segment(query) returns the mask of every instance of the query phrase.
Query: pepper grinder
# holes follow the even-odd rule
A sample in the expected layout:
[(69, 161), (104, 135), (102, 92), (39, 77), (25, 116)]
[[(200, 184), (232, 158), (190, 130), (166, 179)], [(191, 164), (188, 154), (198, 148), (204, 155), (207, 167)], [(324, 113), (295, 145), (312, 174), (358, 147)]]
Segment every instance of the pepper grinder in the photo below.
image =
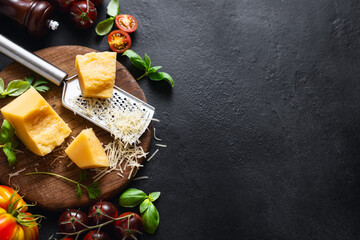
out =
[(53, 8), (48, 1), (40, 0), (0, 0), (0, 14), (5, 16), (15, 21), (23, 27), (29, 35), (39, 37), (43, 36), (51, 30), (56, 30), (59, 24), (57, 21), (52, 20), (54, 12)]

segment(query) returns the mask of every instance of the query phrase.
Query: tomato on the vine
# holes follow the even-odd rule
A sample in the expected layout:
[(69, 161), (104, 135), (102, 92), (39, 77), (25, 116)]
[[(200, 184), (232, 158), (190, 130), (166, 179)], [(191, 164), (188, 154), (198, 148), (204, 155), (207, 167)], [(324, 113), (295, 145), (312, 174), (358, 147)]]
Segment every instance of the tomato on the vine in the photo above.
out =
[(114, 30), (116, 31), (112, 31), (108, 36), (107, 39), (110, 49), (115, 52), (122, 53), (124, 52), (131, 47), (131, 39), (128, 33), (125, 32), (121, 30)]
[(59, 223), (59, 228), (60, 232), (67, 233), (73, 233), (81, 230), (85, 228), (84, 224), (85, 225), (88, 225), (88, 218), (86, 214), (82, 211), (79, 209), (69, 209), (64, 212), (63, 212), (59, 218), (58, 225)]
[(0, 233), (1, 239), (16, 240), (37, 240), (39, 235), (38, 228), (38, 224), (36, 221), (42, 216), (36, 215), (32, 215), (31, 213), (25, 212), (28, 206), (18, 193), (9, 187), (5, 186), (0, 186)]
[(113, 219), (110, 218), (115, 218), (118, 216), (118, 212), (116, 208), (111, 202), (105, 201), (99, 201), (90, 207), (88, 214), (89, 224), (92, 225), (96, 225), (104, 223)]
[(128, 33), (132, 33), (132, 32), (136, 31), (136, 30), (138, 26), (138, 22), (135, 17), (132, 16), (127, 14), (121, 14), (115, 17), (115, 23), (118, 29), (122, 30)]
[(137, 214), (132, 212), (127, 212), (120, 215), (119, 218), (131, 215), (130, 217), (120, 220), (116, 221), (114, 231), (118, 238), (123, 240), (128, 239), (136, 239), (136, 235), (141, 234), (142, 229), (143, 229), (142, 225), (142, 221), (141, 217)]
[(74, 3), (70, 10), (71, 18), (74, 24), (78, 27), (84, 29), (86, 29), (92, 26), (95, 22), (97, 18), (97, 10), (92, 2), (82, 1)]
[(101, 231), (95, 230), (91, 230), (93, 231), (88, 232), (84, 238), (83, 240), (110, 240), (110, 239), (107, 233)]

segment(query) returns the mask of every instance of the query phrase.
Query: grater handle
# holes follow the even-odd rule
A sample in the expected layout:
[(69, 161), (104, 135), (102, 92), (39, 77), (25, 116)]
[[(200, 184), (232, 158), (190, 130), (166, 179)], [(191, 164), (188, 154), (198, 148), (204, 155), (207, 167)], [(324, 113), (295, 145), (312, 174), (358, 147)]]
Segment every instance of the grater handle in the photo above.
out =
[(17, 62), (25, 66), (40, 75), (47, 79), (58, 86), (67, 78), (68, 74), (43, 59), (28, 51), (13, 42), (0, 34), (0, 53), (5, 55)]

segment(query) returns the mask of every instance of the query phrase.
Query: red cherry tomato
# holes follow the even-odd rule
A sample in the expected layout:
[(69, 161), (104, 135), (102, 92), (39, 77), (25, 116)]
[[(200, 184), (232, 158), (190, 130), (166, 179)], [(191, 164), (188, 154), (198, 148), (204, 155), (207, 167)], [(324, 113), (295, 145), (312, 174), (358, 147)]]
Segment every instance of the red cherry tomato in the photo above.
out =
[(132, 33), (132, 32), (136, 31), (136, 30), (138, 26), (138, 22), (135, 17), (125, 14), (120, 14), (122, 15), (118, 15), (115, 19), (115, 23), (118, 29), (122, 30), (128, 33)]
[(66, 13), (69, 12), (69, 11), (72, 6), (77, 0), (51, 0), (51, 1), (56, 7), (58, 9), (62, 12)]
[(59, 228), (60, 232), (69, 233), (71, 233), (76, 232), (85, 228), (86, 227), (82, 224), (88, 225), (88, 218), (86, 214), (82, 211), (78, 209), (69, 209), (64, 212), (61, 215), (58, 222), (59, 224)]
[(82, 29), (86, 29), (92, 26), (95, 22), (97, 18), (97, 11), (93, 3), (89, 1), (89, 6), (87, 6), (87, 1), (82, 1), (74, 3), (70, 10), (71, 17), (72, 21), (75, 25), (76, 26)]
[(113, 31), (109, 34), (107, 39), (110, 49), (115, 52), (122, 53), (124, 52), (131, 47), (131, 39), (128, 33), (125, 32), (121, 30), (116, 30), (114, 31)]
[[(109, 216), (115, 219), (118, 215), (118, 212), (116, 208), (111, 202), (105, 201), (99, 201), (90, 207), (88, 214), (89, 224), (92, 225), (97, 225), (111, 220), (112, 219), (106, 216)], [(106, 227), (110, 225), (112, 225), (111, 224), (104, 226)]]
[(109, 235), (104, 232), (96, 230), (91, 230), (93, 231), (88, 232), (84, 238), (83, 240), (110, 240)]
[(137, 214), (132, 212), (127, 212), (122, 214), (118, 217), (123, 217), (125, 216), (132, 215), (131, 217), (124, 219), (116, 221), (115, 224), (114, 231), (118, 238), (123, 240), (128, 239), (136, 239), (136, 235), (141, 234), (142, 228), (143, 230), (141, 217)]

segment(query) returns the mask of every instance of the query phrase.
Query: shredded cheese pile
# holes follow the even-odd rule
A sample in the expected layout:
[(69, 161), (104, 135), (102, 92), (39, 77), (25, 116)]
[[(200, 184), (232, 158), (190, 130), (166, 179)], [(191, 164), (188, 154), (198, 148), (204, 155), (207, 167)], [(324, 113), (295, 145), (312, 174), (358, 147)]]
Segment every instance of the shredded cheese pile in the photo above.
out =
[(144, 152), (143, 148), (140, 146), (127, 144), (118, 139), (117, 139), (104, 146), (104, 149), (108, 158), (110, 164), (109, 168), (97, 169), (94, 170), (98, 172), (93, 178), (96, 182), (107, 174), (113, 171), (119, 171), (117, 173), (120, 177), (124, 177), (123, 173), (127, 167), (132, 168), (128, 176), (128, 180), (133, 174), (135, 175), (138, 169), (144, 165), (139, 164), (138, 159), (143, 158), (141, 157), (146, 157), (148, 153)]

